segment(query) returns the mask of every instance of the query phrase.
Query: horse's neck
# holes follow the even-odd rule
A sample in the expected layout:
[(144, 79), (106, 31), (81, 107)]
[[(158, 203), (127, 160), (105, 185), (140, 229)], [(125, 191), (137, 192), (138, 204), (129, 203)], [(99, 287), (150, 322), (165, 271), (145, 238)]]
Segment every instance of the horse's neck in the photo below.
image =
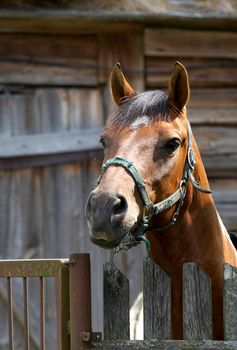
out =
[[(197, 199), (196, 208), (200, 208), (202, 211), (201, 213), (206, 220), (198, 220), (198, 224), (202, 232), (207, 232), (210, 239), (212, 245), (212, 249), (216, 249), (216, 256), (220, 253), (220, 259), (223, 259), (223, 261), (237, 266), (237, 255), (236, 250), (231, 241), (228, 232), (221, 219), (214, 203), (212, 196), (200, 193)], [(195, 140), (193, 140), (194, 147), (194, 151), (197, 158), (197, 163), (196, 176), (202, 181), (201, 185), (205, 188), (210, 186), (209, 185), (205, 169)], [(206, 208), (208, 208), (208, 212), (209, 218), (205, 215)], [(195, 201), (195, 197), (193, 200)]]
[[(181, 212), (175, 224), (170, 229), (163, 233), (155, 232), (151, 233), (151, 255), (156, 262), (164, 266), (167, 272), (180, 268), (184, 262), (195, 262), (202, 266), (210, 261), (215, 265), (227, 262), (237, 266), (236, 253), (231, 243), (226, 230), (216, 210), (214, 203), (211, 199), (205, 200), (205, 204), (199, 207), (195, 203), (185, 211)], [(199, 198), (199, 195), (194, 196)]]
[[(159, 263), (163, 262), (180, 263), (187, 261), (193, 261), (198, 263), (205, 260), (211, 259), (231, 263), (237, 265), (236, 252), (232, 245), (225, 228), (217, 212), (213, 199), (211, 195), (202, 193), (193, 188), (192, 184), (189, 182), (184, 206), (175, 224), (170, 229), (165, 232), (160, 234), (156, 232), (150, 233), (151, 243), (151, 253), (155, 261)], [(195, 170), (195, 174), (202, 187), (208, 188), (209, 186), (206, 173), (197, 149), (197, 165)]]

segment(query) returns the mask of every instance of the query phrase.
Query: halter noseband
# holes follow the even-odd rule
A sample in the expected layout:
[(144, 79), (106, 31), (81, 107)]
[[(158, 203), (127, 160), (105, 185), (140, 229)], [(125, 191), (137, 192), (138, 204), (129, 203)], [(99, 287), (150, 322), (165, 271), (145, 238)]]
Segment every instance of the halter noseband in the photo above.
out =
[[(144, 236), (147, 230), (163, 232), (173, 225), (176, 221), (182, 207), (186, 193), (189, 178), (196, 191), (197, 190), (209, 194), (213, 192), (211, 190), (202, 188), (197, 182), (193, 176), (193, 172), (196, 164), (195, 155), (192, 148), (192, 134), (190, 124), (188, 127), (188, 148), (184, 168), (183, 178), (182, 179), (177, 190), (171, 195), (162, 201), (153, 204), (146, 190), (144, 181), (134, 165), (133, 162), (121, 157), (116, 157), (108, 160), (102, 165), (101, 174), (98, 181), (99, 184), (102, 177), (105, 172), (110, 166), (114, 165), (123, 167), (131, 176), (133, 178), (141, 198), (144, 204), (143, 215), (143, 219), (136, 233), (133, 237), (136, 241), (144, 241), (149, 251), (149, 242)], [(148, 229), (149, 222), (152, 217), (174, 206), (179, 201), (177, 208), (168, 223), (167, 223), (161, 227)], [(134, 240), (126, 243), (127, 248), (133, 245)]]

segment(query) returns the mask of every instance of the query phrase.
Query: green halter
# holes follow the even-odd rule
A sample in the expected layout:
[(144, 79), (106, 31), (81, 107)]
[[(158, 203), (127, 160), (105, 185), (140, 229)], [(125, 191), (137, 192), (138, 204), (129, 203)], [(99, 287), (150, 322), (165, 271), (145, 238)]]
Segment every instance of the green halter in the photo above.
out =
[[(108, 160), (102, 165), (101, 174), (99, 178), (98, 183), (100, 182), (103, 175), (108, 168), (113, 165), (123, 167), (131, 176), (133, 178), (141, 198), (144, 204), (143, 214), (143, 218), (142, 222), (133, 238), (137, 241), (144, 241), (149, 251), (149, 241), (143, 235), (149, 230), (162, 232), (166, 230), (173, 225), (176, 221), (182, 207), (186, 193), (188, 182), (190, 180), (195, 189), (204, 193), (212, 193), (209, 189), (202, 188), (196, 181), (193, 175), (194, 168), (196, 163), (195, 156), (192, 147), (192, 132), (189, 124), (188, 131), (188, 149), (185, 162), (183, 177), (177, 190), (167, 198), (160, 202), (153, 204), (146, 190), (144, 181), (132, 161), (129, 161), (121, 157), (116, 157)], [(177, 208), (168, 223), (167, 223), (161, 227), (148, 229), (149, 222), (152, 217), (174, 206), (179, 201)], [(125, 244), (129, 247), (129, 242)]]

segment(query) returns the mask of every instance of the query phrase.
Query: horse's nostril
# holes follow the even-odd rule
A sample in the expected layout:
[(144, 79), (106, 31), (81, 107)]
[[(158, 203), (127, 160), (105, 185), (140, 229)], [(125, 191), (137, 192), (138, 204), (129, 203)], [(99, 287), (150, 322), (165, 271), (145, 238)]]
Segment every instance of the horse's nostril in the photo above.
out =
[(91, 214), (92, 210), (92, 205), (91, 200), (92, 202), (92, 195), (90, 195), (87, 201), (85, 209), (85, 213), (88, 219)]
[(119, 195), (117, 197), (118, 199), (114, 205), (113, 209), (112, 214), (116, 215), (124, 213), (127, 209), (127, 202), (125, 198), (123, 196)]
[(116, 225), (121, 223), (125, 216), (126, 210), (127, 212), (127, 206), (128, 208), (127, 202), (124, 196), (120, 195), (117, 195), (117, 198), (116, 203), (114, 203), (113, 209), (111, 215), (111, 221), (113, 225)]
[(114, 227), (121, 224), (126, 214), (128, 206), (127, 202), (124, 196), (119, 194), (97, 193), (92, 193), (88, 199), (86, 207), (86, 213), (87, 219), (91, 226), (96, 230), (101, 232), (105, 230), (106, 226), (110, 226)]

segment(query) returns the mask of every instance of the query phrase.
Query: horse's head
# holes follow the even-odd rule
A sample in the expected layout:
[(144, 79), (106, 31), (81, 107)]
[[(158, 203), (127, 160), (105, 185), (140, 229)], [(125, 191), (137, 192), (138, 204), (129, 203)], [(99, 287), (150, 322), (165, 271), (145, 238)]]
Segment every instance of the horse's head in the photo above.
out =
[[(92, 242), (103, 247), (112, 248), (119, 245), (125, 236), (135, 236), (143, 223), (145, 202), (147, 199), (147, 208), (152, 203), (160, 202), (178, 191), (182, 197), (184, 180), (184, 171), (189, 145), (189, 125), (186, 116), (186, 106), (189, 96), (189, 88), (188, 75), (184, 67), (177, 61), (169, 81), (167, 94), (160, 91), (153, 91), (136, 94), (127, 81), (121, 70), (120, 65), (116, 64), (111, 75), (111, 90), (113, 98), (118, 106), (118, 111), (108, 121), (100, 140), (104, 148), (104, 166), (97, 186), (89, 196), (86, 208), (86, 213), (91, 233)], [(170, 220), (177, 209), (176, 203), (181, 200), (172, 198), (174, 202), (169, 205), (165, 202), (164, 210), (158, 212), (155, 216), (161, 226)], [(154, 214), (145, 215), (148, 219), (150, 228), (154, 219)]]

